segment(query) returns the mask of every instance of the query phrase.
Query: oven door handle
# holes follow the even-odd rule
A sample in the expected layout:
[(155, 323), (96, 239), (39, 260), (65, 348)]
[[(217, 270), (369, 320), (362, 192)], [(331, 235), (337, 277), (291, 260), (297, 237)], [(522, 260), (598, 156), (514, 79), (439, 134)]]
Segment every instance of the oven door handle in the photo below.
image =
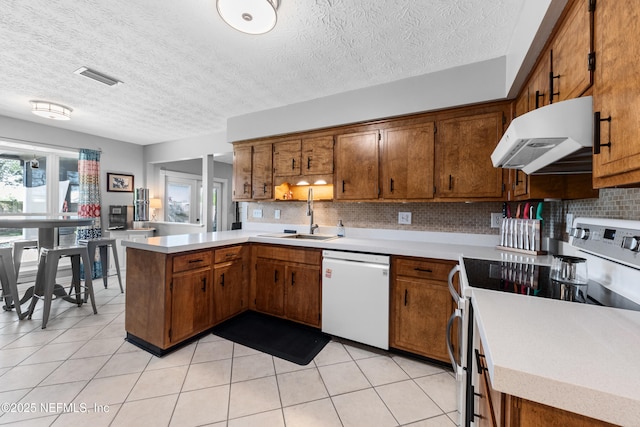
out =
[[(463, 372), (463, 368), (461, 364), (457, 361), (454, 352), (453, 345), (451, 339), (451, 332), (454, 321), (459, 318), (462, 324), (462, 311), (459, 309), (455, 309), (448, 321), (446, 331), (446, 343), (447, 349), (451, 362), (453, 370), (455, 375), (456, 381), (460, 381), (462, 377)], [(459, 345), (458, 349), (460, 352), (461, 334), (461, 329), (459, 328), (457, 332), (458, 338), (457, 340)]]
[(454, 276), (461, 271), (460, 264), (456, 264), (449, 273), (448, 278), (448, 285), (449, 291), (457, 307), (461, 307), (463, 301), (461, 296), (455, 288), (453, 284)]

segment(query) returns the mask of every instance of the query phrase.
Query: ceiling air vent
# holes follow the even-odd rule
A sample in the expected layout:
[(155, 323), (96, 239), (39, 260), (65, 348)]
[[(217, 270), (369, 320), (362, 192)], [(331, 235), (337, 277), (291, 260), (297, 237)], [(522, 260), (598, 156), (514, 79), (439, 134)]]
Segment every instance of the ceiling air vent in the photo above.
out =
[(82, 75), (89, 78), (104, 84), (111, 86), (117, 85), (123, 83), (118, 80), (96, 71), (85, 67), (82, 67), (73, 72), (76, 74)]

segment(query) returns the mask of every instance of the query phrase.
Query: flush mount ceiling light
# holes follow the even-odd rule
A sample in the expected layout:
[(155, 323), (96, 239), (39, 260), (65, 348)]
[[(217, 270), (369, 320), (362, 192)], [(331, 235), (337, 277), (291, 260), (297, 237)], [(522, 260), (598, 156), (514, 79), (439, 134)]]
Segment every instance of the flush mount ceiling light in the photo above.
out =
[(217, 0), (217, 9), (219, 14), (225, 22), (236, 30), (249, 34), (263, 34), (273, 29), (277, 21), (277, 9), (279, 5), (279, 0)]
[(31, 100), (33, 114), (46, 118), (56, 120), (70, 120), (70, 116), (72, 109), (68, 107), (61, 105), (45, 101), (39, 101)]

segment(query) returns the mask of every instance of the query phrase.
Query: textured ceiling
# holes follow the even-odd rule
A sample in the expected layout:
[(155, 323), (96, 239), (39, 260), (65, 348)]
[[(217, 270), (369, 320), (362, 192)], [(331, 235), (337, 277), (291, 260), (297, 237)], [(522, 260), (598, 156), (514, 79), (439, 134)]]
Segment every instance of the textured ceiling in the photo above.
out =
[[(251, 36), (233, 30), (218, 17), (214, 0), (82, 0), (0, 0), (0, 114), (139, 144), (148, 144), (204, 135), (225, 130), (227, 118), (494, 58), (506, 54), (525, 0), (405, 0), (383, 1), (361, 0), (281, 0), (276, 28), (265, 35)], [(74, 109), (70, 122), (54, 122), (31, 115), (28, 100), (42, 99), (70, 106)], [(124, 85), (108, 87), (72, 72), (83, 65), (122, 80)]]

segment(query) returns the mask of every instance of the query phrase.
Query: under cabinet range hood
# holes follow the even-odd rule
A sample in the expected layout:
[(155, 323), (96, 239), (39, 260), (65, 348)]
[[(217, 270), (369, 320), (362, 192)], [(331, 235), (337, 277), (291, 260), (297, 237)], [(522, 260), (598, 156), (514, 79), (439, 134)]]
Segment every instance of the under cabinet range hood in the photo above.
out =
[(587, 96), (559, 102), (539, 108), (514, 119), (499, 142), (491, 156), (493, 166), (510, 169), (519, 169), (528, 174), (568, 174), (592, 172), (592, 151), (593, 129), (592, 96)]

